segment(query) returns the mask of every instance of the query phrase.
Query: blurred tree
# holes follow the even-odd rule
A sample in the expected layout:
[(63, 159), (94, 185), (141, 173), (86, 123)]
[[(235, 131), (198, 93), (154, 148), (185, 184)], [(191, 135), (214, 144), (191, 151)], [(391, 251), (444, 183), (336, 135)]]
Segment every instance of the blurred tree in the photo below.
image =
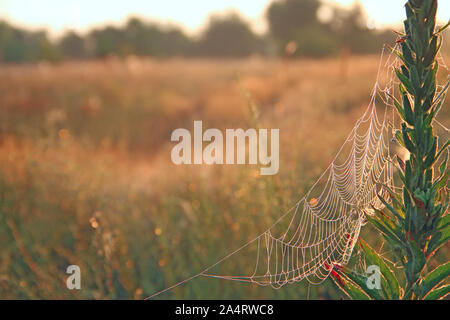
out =
[(125, 44), (124, 39), (124, 33), (120, 29), (110, 26), (101, 29), (97, 29), (90, 32), (88, 36), (89, 40), (93, 45), (93, 55), (96, 57), (104, 57), (115, 54), (122, 56), (126, 55), (129, 51)]
[(155, 23), (146, 23), (135, 17), (129, 19), (125, 27), (120, 29), (109, 27), (91, 32), (89, 36), (93, 47), (94, 56), (103, 57), (111, 54), (115, 54), (119, 56), (124, 56), (132, 54), (143, 56), (169, 57), (178, 55), (183, 56), (189, 55), (192, 50), (193, 42), (180, 28), (171, 26), (161, 26)]
[(234, 13), (223, 16), (214, 15), (210, 19), (206, 29), (201, 36), (196, 49), (196, 53), (202, 56), (217, 57), (242, 57), (257, 53), (262, 51), (262, 41), (251, 29), (248, 23)]
[(317, 14), (320, 4), (317, 0), (278, 0), (273, 2), (268, 8), (266, 13), (269, 24), (270, 30), (273, 36), (281, 40), (288, 41), (293, 37), (293, 32), (301, 28), (312, 25), (318, 24)]
[[(267, 17), (269, 25), (269, 30), (277, 45), (279, 53), (283, 53), (287, 45), (295, 43), (297, 49), (294, 55), (318, 56), (333, 55), (343, 49), (356, 53), (366, 53), (379, 51), (384, 42), (391, 42), (396, 38), (392, 32), (374, 30), (367, 27), (367, 20), (361, 5), (357, 3), (349, 9), (327, 4), (322, 4), (317, 0), (274, 0), (267, 10)], [(331, 15), (327, 21), (321, 21), (318, 17), (319, 10), (324, 6), (331, 11)]]
[(60, 39), (59, 44), (60, 50), (64, 57), (79, 59), (84, 58), (87, 56), (86, 46), (84, 38), (73, 32), (69, 32)]
[[(318, 0), (274, 0), (269, 6), (266, 13), (270, 32), (262, 37), (253, 32), (249, 24), (236, 13), (228, 13), (224, 15), (213, 15), (197, 40), (185, 34), (180, 27), (150, 23), (136, 17), (130, 18), (124, 27), (107, 26), (90, 31), (87, 36), (83, 37), (73, 32), (66, 33), (58, 42), (51, 42), (44, 31), (32, 32), (13, 27), (5, 22), (0, 22), (0, 61), (9, 62), (37, 61), (41, 59), (56, 61), (61, 58), (81, 59), (95, 57), (100, 58), (112, 55), (122, 57), (132, 54), (140, 56), (168, 57), (177, 56), (236, 57), (244, 57), (252, 54), (275, 55), (284, 55), (289, 51), (288, 56), (324, 56), (336, 54), (342, 50), (355, 53), (363, 53), (378, 52), (384, 42), (394, 42), (395, 36), (391, 31), (370, 29), (367, 25), (366, 18), (361, 6), (356, 5), (349, 9), (322, 3)], [(331, 13), (326, 21), (318, 18), (319, 9), (326, 8)]]
[(49, 40), (45, 32), (41, 32), (38, 36), (37, 40), (39, 43), (38, 47), (38, 51), (35, 57), (31, 59), (32, 61), (47, 60), (45, 61), (56, 62), (62, 59), (61, 53), (59, 49), (53, 42)]
[(41, 60), (55, 61), (59, 59), (60, 55), (57, 49), (48, 38), (46, 32), (42, 31), (32, 32), (21, 30), (11, 26), (5, 22), (0, 22), (0, 61), (7, 62), (33, 62)]
[(187, 36), (181, 29), (172, 27), (164, 31), (161, 37), (160, 46), (161, 44), (161, 50), (165, 56), (188, 56), (192, 55), (194, 43), (192, 39)]
[(124, 31), (125, 35), (128, 40), (132, 45), (134, 49), (134, 53), (138, 55), (147, 55), (152, 53), (151, 46), (154, 35), (151, 33), (154, 33), (154, 28), (148, 27), (139, 19), (134, 17), (129, 19), (126, 26)]
[(396, 37), (394, 33), (386, 30), (379, 31), (375, 29), (368, 28), (367, 23), (367, 19), (361, 4), (356, 2), (350, 9), (343, 9), (337, 7), (333, 8), (333, 15), (332, 19), (328, 24), (331, 31), (336, 35), (337, 39), (341, 42), (341, 46), (348, 48), (352, 53), (366, 53), (375, 52), (381, 48), (384, 43), (388, 42), (392, 43)]
[[(268, 21), (270, 34), (276, 42), (278, 49), (280, 53), (284, 52), (286, 47), (290, 43), (295, 42), (299, 49), (296, 54), (313, 54), (319, 51), (313, 48), (317, 44), (323, 49), (319, 52), (327, 51), (329, 46), (325, 43), (328, 37), (320, 39), (320, 37), (325, 35), (324, 31), (321, 27), (316, 15), (321, 4), (316, 0), (276, 0), (267, 8), (266, 17)], [(315, 38), (319, 35), (319, 39)]]
[(23, 49), (23, 44), (24, 34), (11, 27), (5, 22), (0, 22), (0, 61), (9, 62), (14, 62), (21, 61), (25, 60), (25, 53)]
[(338, 52), (341, 46), (341, 42), (335, 36), (327, 27), (321, 24), (315, 24), (310, 26), (300, 29), (293, 33), (293, 40), (297, 45), (297, 50), (295, 55), (306, 56), (320, 57), (325, 56), (332, 55)]

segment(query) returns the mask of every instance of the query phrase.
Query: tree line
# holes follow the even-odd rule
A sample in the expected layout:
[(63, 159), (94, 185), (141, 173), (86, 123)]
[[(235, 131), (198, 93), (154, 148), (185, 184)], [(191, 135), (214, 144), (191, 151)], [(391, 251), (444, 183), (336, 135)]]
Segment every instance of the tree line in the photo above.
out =
[(0, 22), (0, 62), (33, 62), (41, 60), (56, 61), (64, 59), (78, 59), (101, 58), (113, 55), (123, 57), (130, 55), (161, 57), (243, 57), (251, 55), (277, 56), (281, 55), (296, 56), (323, 56), (336, 54), (343, 50), (347, 50), (353, 53), (363, 53), (378, 52), (384, 42), (392, 43), (395, 37), (392, 31), (369, 28), (364, 14), (360, 6), (356, 5), (348, 9), (334, 6), (327, 6), (328, 19), (322, 19), (318, 13), (321, 8), (320, 0), (274, 0), (269, 6), (265, 14), (268, 27), (267, 33), (262, 35), (255, 33), (248, 22), (236, 13), (218, 14), (211, 16), (203, 31), (198, 36), (189, 36), (180, 27), (163, 25), (153, 22), (148, 22), (135, 17), (129, 19), (123, 27), (107, 26), (91, 30), (84, 36), (71, 31), (56, 40), (50, 40), (45, 31), (30, 31), (18, 28), (5, 22)]

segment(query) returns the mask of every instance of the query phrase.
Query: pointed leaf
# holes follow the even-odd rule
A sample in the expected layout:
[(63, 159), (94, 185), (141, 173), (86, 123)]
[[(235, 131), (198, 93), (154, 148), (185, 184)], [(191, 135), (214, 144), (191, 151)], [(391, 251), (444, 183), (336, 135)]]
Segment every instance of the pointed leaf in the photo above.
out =
[(447, 226), (437, 233), (438, 234), (433, 235), (428, 244), (427, 255), (428, 255), (435, 251), (436, 250), (450, 239), (450, 225), (447, 225)]
[(450, 292), (450, 285), (445, 285), (432, 291), (425, 297), (425, 300), (435, 300), (443, 298), (449, 294)]
[(367, 277), (356, 273), (351, 270), (346, 270), (345, 272), (343, 271), (337, 271), (339, 275), (346, 277), (347, 279), (352, 281), (362, 289), (367, 295), (373, 299), (378, 300), (382, 300), (385, 298), (380, 294), (380, 290), (376, 289), (369, 289), (367, 285)]
[(450, 262), (448, 262), (444, 264), (439, 266), (433, 270), (425, 277), (421, 283), (420, 288), (422, 297), (426, 296), (431, 290), (437, 286), (444, 280), (448, 277), (450, 276)]
[(362, 290), (358, 287), (354, 285), (349, 281), (344, 282), (340, 281), (334, 277), (330, 277), (335, 285), (342, 291), (350, 298), (354, 300), (370, 300), (370, 297)]
[(359, 239), (362, 249), (366, 255), (366, 258), (370, 263), (379, 267), (382, 275), (386, 280), (392, 294), (392, 298), (398, 299), (400, 294), (399, 288), (399, 284), (397, 279), (391, 270), (382, 257), (365, 242), (361, 239)]

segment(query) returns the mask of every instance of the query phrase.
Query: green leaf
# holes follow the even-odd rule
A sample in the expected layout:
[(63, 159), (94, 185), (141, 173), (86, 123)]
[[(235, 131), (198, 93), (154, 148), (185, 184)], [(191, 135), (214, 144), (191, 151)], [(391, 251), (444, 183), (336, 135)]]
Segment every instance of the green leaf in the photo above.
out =
[(431, 290), (437, 286), (450, 275), (450, 262), (448, 262), (444, 264), (439, 266), (430, 272), (423, 280), (420, 285), (421, 297), (423, 297), (427, 295)]
[(408, 19), (408, 21), (410, 26), (411, 36), (414, 46), (416, 50), (416, 55), (420, 60), (423, 56), (423, 42), (420, 36), (420, 27), (418, 24), (417, 20), (413, 17), (412, 17)]
[[(390, 197), (394, 208), (399, 207), (401, 207), (402, 203), (401, 202), (401, 197), (400, 195), (395, 193), (388, 185), (382, 184), (382, 185), (386, 191), (388, 191)], [(401, 164), (400, 161), (402, 160), (398, 159), (400, 164)], [(403, 165), (404, 167), (404, 164)], [(403, 169), (404, 171), (404, 168)]]
[(428, 19), (427, 18), (426, 24), (430, 29), (432, 33), (434, 31), (435, 27), (436, 20), (437, 4), (438, 1), (432, 0), (431, 2), (431, 6), (430, 10), (426, 13), (427, 17), (432, 17)]
[(402, 61), (405, 64), (409, 64), (407, 60), (405, 58), (403, 54), (399, 51), (389, 46), (389, 47), (393, 53), (397, 55)]
[(439, 223), (437, 227), (439, 230), (444, 228), (448, 226), (450, 223), (450, 214), (445, 214), (447, 215), (443, 216)]
[(395, 137), (398, 142), (402, 147), (406, 148), (404, 143), (403, 138), (402, 131), (400, 130), (396, 130), (395, 135)]
[(332, 276), (329, 278), (331, 278), (334, 284), (350, 298), (354, 300), (370, 300), (370, 298), (367, 294), (366, 295), (362, 289), (354, 285), (349, 281), (345, 281), (345, 284), (343, 281), (339, 281), (339, 280)]
[(448, 171), (439, 179), (434, 182), (432, 188), (436, 190), (440, 190), (442, 188), (446, 185), (450, 174), (450, 170), (446, 170)]
[(409, 79), (397, 69), (395, 71), (397, 75), (397, 76), (405, 88), (409, 93), (414, 95), (414, 93), (415, 93), (411, 83)]
[(404, 122), (405, 120), (406, 122), (406, 117), (404, 111), (402, 107), (395, 97), (390, 94), (388, 94), (393, 101), (398, 113)]
[(378, 197), (383, 204), (397, 217), (401, 217), (403, 220), (402, 215), (402, 214), (396, 210), (393, 206), (386, 201), (383, 197), (379, 196)]
[(431, 42), (430, 42), (428, 51), (424, 59), (424, 64), (427, 66), (431, 64), (435, 59), (436, 54), (439, 49), (437, 42), (438, 37), (435, 34), (432, 38)]
[(369, 264), (377, 265), (380, 269), (382, 275), (386, 280), (390, 290), (389, 291), (393, 299), (399, 299), (400, 292), (399, 288), (399, 284), (397, 279), (391, 270), (382, 257), (365, 242), (361, 239), (359, 239), (361, 247), (363, 251), (366, 255), (366, 259), (371, 263)]
[(447, 166), (448, 154), (449, 153), (447, 153), (439, 168), (439, 172), (441, 176), (444, 173)]
[(410, 101), (407, 94), (403, 94), (402, 99), (405, 117), (405, 121), (407, 121), (409, 125), (414, 125), (414, 116), (411, 105)]
[(437, 158), (436, 157), (437, 142), (437, 138), (433, 137), (433, 143), (431, 144), (431, 148), (428, 152), (424, 162), (424, 165), (427, 167), (431, 167)]
[(411, 84), (413, 88), (416, 95), (420, 95), (421, 82), (419, 76), (417, 69), (413, 64), (410, 68), (410, 76)]
[(436, 159), (438, 159), (444, 150), (445, 150), (449, 147), (450, 143), (450, 138), (441, 148), (438, 152), (436, 156)]
[(402, 55), (403, 59), (405, 63), (409, 65), (413, 64), (413, 59), (411, 54), (411, 50), (408, 47), (404, 42), (401, 43)]
[(437, 233), (432, 236), (428, 244), (427, 255), (428, 255), (435, 251), (436, 250), (450, 239), (450, 225), (447, 225), (447, 226), (443, 228)]
[(424, 82), (423, 89), (424, 95), (428, 97), (428, 100), (423, 104), (423, 108), (424, 112), (427, 112), (432, 106), (432, 101), (435, 93), (436, 83), (436, 74), (438, 66), (437, 62), (433, 69), (429, 69), (425, 76), (425, 80)]
[[(448, 80), (446, 84), (439, 92), (439, 93), (433, 101), (432, 104), (433, 105), (438, 101), (440, 101), (442, 103), (445, 97), (445, 95), (448, 89), (450, 84), (450, 80)], [(437, 109), (441, 108), (440, 107), (440, 105), (435, 108)]]
[(344, 271), (337, 271), (339, 275), (340, 275), (352, 281), (357, 285), (371, 298), (377, 300), (382, 300), (384, 299), (382, 295), (380, 294), (380, 290), (376, 289), (369, 289), (367, 285), (367, 277), (363, 275), (357, 273), (351, 270), (348, 270)]
[(450, 285), (445, 285), (432, 291), (425, 297), (425, 300), (435, 300), (443, 298), (450, 293)]
[(414, 145), (411, 140), (406, 131), (406, 126), (403, 122), (402, 124), (402, 133), (403, 141), (407, 150), (412, 153), (415, 153), (416, 149)]
[[(408, 1), (405, 5), (405, 9), (407, 18), (409, 18), (413, 17), (413, 8), (412, 10), (411, 5)], [(405, 29), (407, 29), (406, 26)]]
[(403, 244), (400, 238), (392, 229), (387, 226), (382, 222), (378, 220), (368, 216), (366, 216), (366, 217), (370, 223), (371, 223), (381, 232), (388, 238), (393, 242), (397, 243), (399, 245), (403, 245)]
[(426, 260), (424, 253), (423, 253), (418, 245), (415, 241), (410, 241), (409, 243), (409, 247), (411, 251), (412, 257), (412, 267), (413, 267), (412, 271), (416, 274), (422, 271), (423, 267), (425, 266)]

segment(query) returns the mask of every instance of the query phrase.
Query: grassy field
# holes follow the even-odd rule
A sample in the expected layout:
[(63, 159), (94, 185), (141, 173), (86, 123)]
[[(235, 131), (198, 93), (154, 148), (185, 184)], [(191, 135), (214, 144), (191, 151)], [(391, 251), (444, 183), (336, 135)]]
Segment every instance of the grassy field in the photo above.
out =
[[(330, 162), (357, 119), (365, 110), (376, 78), (379, 56), (363, 56), (343, 59), (280, 61), (255, 58), (236, 61), (187, 60), (179, 59), (161, 61), (130, 58), (123, 61), (112, 59), (102, 61), (65, 63), (60, 65), (0, 66), (0, 245), (0, 298), (105, 299), (140, 299), (197, 273), (263, 231), (304, 194)], [(280, 128), (280, 172), (274, 176), (260, 176), (258, 166), (175, 166), (170, 159), (170, 133), (177, 128), (193, 129), (193, 120), (203, 120), (203, 127), (223, 128)], [(342, 295), (328, 280), (322, 285), (309, 287), (307, 282), (285, 286), (280, 290), (235, 282), (205, 278), (198, 278), (160, 296), (160, 298), (299, 299), (339, 299)], [(67, 290), (65, 268), (71, 264), (79, 265), (82, 273), (82, 290)], [(448, 127), (450, 114), (447, 101), (437, 119)], [(376, 245), (378, 237), (367, 225), (363, 236)], [(448, 248), (435, 258), (437, 263), (449, 254)]]

